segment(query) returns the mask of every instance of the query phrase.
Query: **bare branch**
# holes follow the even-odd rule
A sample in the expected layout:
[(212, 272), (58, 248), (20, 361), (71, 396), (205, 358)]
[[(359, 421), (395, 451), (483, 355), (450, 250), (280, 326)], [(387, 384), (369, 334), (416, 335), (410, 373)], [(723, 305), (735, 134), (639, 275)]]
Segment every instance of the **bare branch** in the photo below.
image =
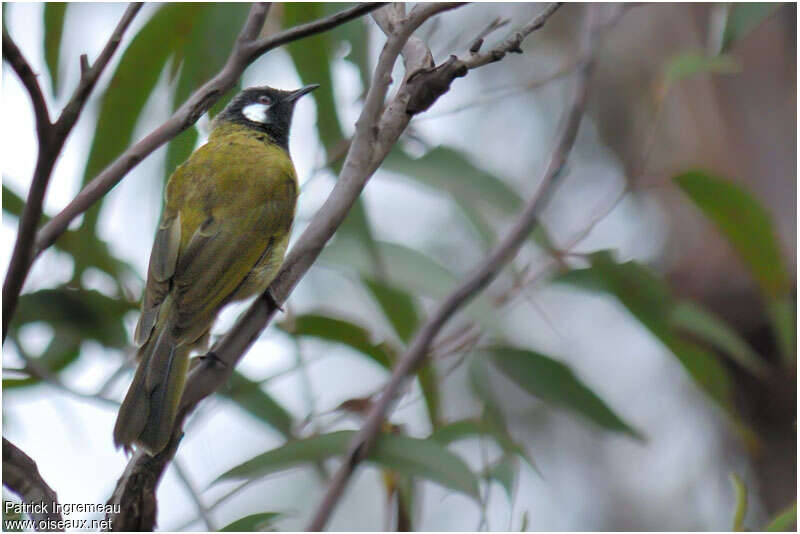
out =
[(323, 529), (356, 466), (365, 458), (378, 435), (389, 412), (408, 379), (423, 362), (436, 336), (449, 319), (492, 281), (508, 261), (513, 258), (534, 228), (569, 154), (575, 140), (587, 99), (589, 78), (593, 64), (591, 60), (584, 63), (578, 73), (574, 93), (559, 136), (543, 178), (535, 194), (528, 202), (512, 228), (490, 254), (435, 310), (414, 337), (406, 353), (401, 357), (380, 397), (369, 410), (362, 427), (351, 442), (348, 451), (332, 481), (325, 496), (308, 528), (309, 532)]
[(9, 63), (20, 79), (29, 95), (34, 109), (34, 113), (37, 127), (37, 133), (41, 142), (42, 137), (47, 135), (50, 125), (49, 111), (42, 92), (37, 80), (37, 76), (33, 71), (29, 64), (13, 40), (7, 32), (4, 26), (2, 32), (3, 58)]
[(51, 489), (41, 476), (35, 462), (26, 454), (5, 438), (3, 438), (3, 454), (2, 471), (3, 485), (19, 496), (30, 512), (26, 512), (35, 522), (34, 527), (40, 531), (63, 531), (63, 528), (57, 528), (57, 523), (63, 521), (61, 513), (53, 508), (58, 501), (56, 492)]
[(141, 7), (141, 2), (129, 5), (94, 65), (90, 68), (85, 55), (81, 56), (81, 78), (74, 93), (55, 124), (50, 124), (47, 108), (35, 76), (16, 45), (3, 28), (4, 53), (22, 80), (32, 99), (37, 125), (38, 149), (37, 162), (26, 202), (20, 221), (16, 240), (3, 288), (2, 337), (4, 341), (21, 291), (33, 261), (36, 232), (43, 210), (42, 205), (55, 163), (93, 88), (119, 44), (124, 33)]

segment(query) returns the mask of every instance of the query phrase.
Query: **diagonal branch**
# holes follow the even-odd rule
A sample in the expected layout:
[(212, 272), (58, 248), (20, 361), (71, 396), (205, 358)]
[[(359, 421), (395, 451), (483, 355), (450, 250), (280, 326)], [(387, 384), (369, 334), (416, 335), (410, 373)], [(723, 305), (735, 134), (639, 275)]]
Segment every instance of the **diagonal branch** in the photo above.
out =
[(18, 48), (4, 28), (3, 33), (4, 57), (9, 61), (28, 91), (32, 100), (37, 126), (38, 149), (37, 162), (25, 206), (21, 216), (16, 240), (2, 292), (3, 301), (2, 336), (4, 341), (21, 291), (33, 261), (36, 230), (42, 215), (44, 198), (56, 161), (90, 94), (110, 59), (118, 47), (124, 33), (141, 7), (142, 3), (132, 3), (128, 7), (93, 66), (89, 67), (86, 55), (81, 55), (81, 76), (78, 86), (56, 122), (51, 125), (46, 104), (34, 74)]
[[(424, 361), (435, 338), (447, 321), (491, 282), (507, 262), (512, 259), (537, 225), (538, 218), (555, 186), (575, 140), (587, 100), (589, 78), (594, 64), (591, 59), (584, 62), (577, 74), (576, 86), (558, 138), (542, 180), (536, 191), (510, 230), (487, 258), (482, 261), (434, 311), (417, 333), (395, 368), (380, 397), (371, 407), (360, 430), (353, 438), (346, 454), (308, 528), (309, 532), (323, 529), (357, 465), (366, 458), (400, 392), (409, 378)], [(590, 24), (588, 41), (592, 46), (594, 24)], [(593, 19), (591, 11), (588, 20)]]
[(41, 476), (35, 462), (26, 454), (9, 441), (3, 437), (2, 458), (2, 471), (3, 485), (20, 497), (25, 508), (24, 512), (34, 520), (36, 530), (45, 531), (64, 530), (63, 527), (59, 528), (57, 523), (63, 521), (61, 513), (54, 508), (58, 502), (56, 493), (51, 489)]

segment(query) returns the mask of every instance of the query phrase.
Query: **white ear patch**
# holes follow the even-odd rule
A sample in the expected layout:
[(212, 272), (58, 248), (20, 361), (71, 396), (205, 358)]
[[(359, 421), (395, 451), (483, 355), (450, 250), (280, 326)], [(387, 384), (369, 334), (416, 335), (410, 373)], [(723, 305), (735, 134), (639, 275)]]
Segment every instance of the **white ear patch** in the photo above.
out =
[(249, 120), (254, 122), (263, 124), (267, 122), (267, 111), (270, 106), (262, 103), (255, 103), (245, 106), (242, 110), (243, 116)]

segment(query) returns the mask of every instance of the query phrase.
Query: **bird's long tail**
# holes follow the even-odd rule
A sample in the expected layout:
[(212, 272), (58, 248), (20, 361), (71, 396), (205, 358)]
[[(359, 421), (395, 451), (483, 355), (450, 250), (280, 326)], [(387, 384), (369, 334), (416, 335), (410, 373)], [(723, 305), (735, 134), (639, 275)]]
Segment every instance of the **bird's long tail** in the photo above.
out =
[(139, 349), (139, 364), (132, 383), (119, 410), (114, 430), (114, 442), (117, 447), (123, 446), (128, 451), (134, 443), (151, 455), (155, 455), (164, 449), (171, 438), (173, 426), (184, 387), (190, 351), (189, 347), (179, 344), (171, 334), (171, 330), (168, 319), (157, 323), (147, 343)]

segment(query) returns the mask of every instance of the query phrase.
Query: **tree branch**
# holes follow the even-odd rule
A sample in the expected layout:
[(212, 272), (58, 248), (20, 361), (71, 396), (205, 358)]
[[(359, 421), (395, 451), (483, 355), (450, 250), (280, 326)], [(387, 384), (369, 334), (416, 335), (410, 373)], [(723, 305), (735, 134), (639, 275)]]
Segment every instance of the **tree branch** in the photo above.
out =
[(55, 163), (90, 94), (107, 64), (118, 47), (124, 33), (141, 7), (142, 3), (134, 3), (129, 5), (94, 65), (89, 68), (86, 56), (81, 56), (81, 76), (78, 86), (56, 122), (51, 125), (47, 108), (40, 88), (30, 67), (18, 48), (4, 28), (3, 33), (4, 57), (9, 61), (28, 91), (32, 101), (37, 124), (38, 151), (37, 162), (25, 206), (19, 222), (19, 228), (8, 270), (3, 286), (3, 304), (2, 337), (4, 341), (23, 286), (34, 259), (34, 244), (36, 232), (43, 210), (43, 202)]
[(339, 469), (332, 480), (327, 492), (308, 528), (309, 532), (323, 529), (342, 494), (356, 466), (365, 458), (378, 435), (387, 416), (407, 380), (423, 362), (435, 337), (450, 318), (490, 283), (510, 259), (514, 257), (537, 223), (540, 214), (553, 190), (575, 140), (585, 106), (588, 92), (588, 83), (593, 64), (593, 60), (587, 60), (579, 69), (574, 93), (559, 136), (543, 178), (535, 194), (528, 202), (512, 228), (490, 254), (435, 310), (415, 336), (405, 354), (401, 357), (380, 397), (371, 407), (360, 430), (353, 439)]
[[(47, 484), (42, 478), (34, 461), (26, 454), (9, 441), (3, 437), (2, 466), (3, 485), (20, 497), (22, 501), (31, 511), (26, 513), (35, 521), (35, 530), (46, 531), (54, 531), (57, 527), (52, 523), (63, 521), (62, 514), (53, 507), (58, 501), (56, 493)], [(57, 530), (63, 531), (65, 529), (61, 528)]]
[(41, 229), (37, 236), (35, 254), (39, 254), (48, 247), (66, 230), (70, 223), (109, 191), (134, 167), (155, 150), (195, 123), (222, 95), (233, 87), (247, 66), (265, 53), (279, 46), (314, 34), (321, 33), (358, 17), (381, 6), (381, 3), (365, 3), (324, 18), (286, 30), (272, 37), (256, 41), (251, 40), (259, 33), (252, 28), (262, 28), (269, 5), (262, 3), (255, 3), (232, 51), (221, 71), (202, 86), (167, 120), (141, 140), (130, 147), (88, 184), (66, 207)]

